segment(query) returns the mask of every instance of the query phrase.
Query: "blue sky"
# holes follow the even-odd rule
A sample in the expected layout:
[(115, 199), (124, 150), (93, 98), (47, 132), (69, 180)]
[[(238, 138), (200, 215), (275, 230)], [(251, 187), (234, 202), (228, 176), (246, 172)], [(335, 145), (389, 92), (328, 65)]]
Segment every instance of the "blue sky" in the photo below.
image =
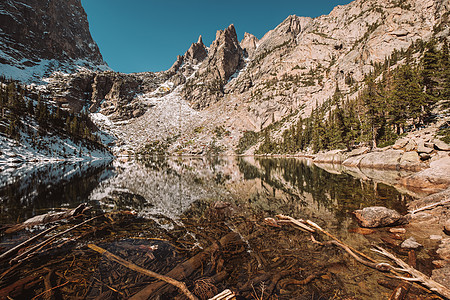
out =
[(167, 70), (173, 63), (178, 55), (182, 55), (192, 43), (197, 41), (199, 35), (202, 35), (205, 45), (209, 46), (214, 39), (217, 30), (226, 28), (230, 24), (234, 24), (238, 35), (238, 40), (242, 39), (245, 32), (249, 32), (260, 38), (268, 31), (274, 28), (290, 15), (315, 17), (329, 13), (335, 5), (349, 4), (350, 0), (277, 0), (273, 1), (235, 0), (220, 1), (212, 0), (194, 0), (190, 1), (172, 0), (161, 1), (149, 0), (80, 0), (87, 13), (92, 36), (99, 46), (105, 60), (113, 70), (126, 73), (149, 71), (158, 71)]

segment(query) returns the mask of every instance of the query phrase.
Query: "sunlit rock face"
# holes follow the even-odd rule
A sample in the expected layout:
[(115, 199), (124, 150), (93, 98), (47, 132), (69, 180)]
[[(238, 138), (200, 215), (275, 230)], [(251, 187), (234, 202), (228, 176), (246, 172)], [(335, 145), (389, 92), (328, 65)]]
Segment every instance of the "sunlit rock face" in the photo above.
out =
[(55, 70), (70, 71), (75, 70), (79, 67), (86, 67), (92, 69), (108, 69), (96, 44), (91, 37), (87, 16), (79, 0), (51, 0), (47, 1), (33, 0), (26, 1), (8, 0), (0, 2), (0, 26), (1, 30), (0, 41), (0, 74), (17, 79), (27, 81), (35, 81)]

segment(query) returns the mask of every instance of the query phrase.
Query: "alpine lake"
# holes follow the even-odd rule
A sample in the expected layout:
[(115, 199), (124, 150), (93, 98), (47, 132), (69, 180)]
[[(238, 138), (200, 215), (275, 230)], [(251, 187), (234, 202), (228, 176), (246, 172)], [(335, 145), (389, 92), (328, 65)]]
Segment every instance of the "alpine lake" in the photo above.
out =
[[(396, 172), (379, 172), (378, 177), (386, 179), (381, 181), (352, 175), (333, 166), (318, 166), (306, 158), (231, 157), (171, 157), (155, 156), (71, 164), (63, 163), (42, 165), (37, 168), (27, 168), (14, 177), (1, 180), (0, 197), (1, 222), (0, 253), (55, 224), (45, 224), (10, 234), (4, 232), (9, 225), (22, 222), (34, 216), (69, 209), (86, 202), (91, 207), (82, 218), (73, 218), (59, 222), (61, 231), (93, 216), (98, 218), (42, 247), (24, 261), (12, 267), (4, 260), (0, 265), (0, 294), (15, 281), (25, 280), (19, 291), (7, 291), (17, 295), (15, 299), (29, 299), (51, 288), (54, 299), (129, 299), (155, 280), (124, 267), (91, 250), (87, 244), (95, 244), (124, 259), (146, 269), (162, 274), (166, 274), (190, 258), (197, 257), (214, 243), (220, 246), (181, 280), (201, 299), (207, 299), (228, 288), (238, 294), (237, 299), (387, 299), (397, 283), (383, 273), (365, 266), (355, 260), (341, 248), (331, 245), (320, 245), (311, 239), (323, 242), (330, 240), (325, 234), (305, 232), (292, 225), (272, 226), (264, 220), (282, 214), (296, 219), (311, 220), (346, 244), (371, 257), (383, 260), (370, 249), (375, 245), (383, 246), (403, 259), (408, 256), (398, 247), (385, 243), (391, 238), (388, 228), (361, 229), (351, 214), (355, 210), (370, 206), (382, 206), (395, 209), (402, 214), (406, 213), (406, 205), (414, 198), (383, 182), (392, 183)], [(150, 299), (185, 299), (178, 290), (166, 285), (152, 291)], [(418, 253), (417, 267), (427, 273), (433, 258), (427, 253)], [(234, 235), (231, 242), (223, 242), (229, 234)]]

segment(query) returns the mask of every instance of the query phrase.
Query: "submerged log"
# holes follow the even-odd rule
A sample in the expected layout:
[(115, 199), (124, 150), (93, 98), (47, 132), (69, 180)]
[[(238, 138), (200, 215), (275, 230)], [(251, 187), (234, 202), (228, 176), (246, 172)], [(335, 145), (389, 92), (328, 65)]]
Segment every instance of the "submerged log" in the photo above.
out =
[(13, 255), (21, 249), (27, 246), (36, 240), (57, 228), (59, 226), (54, 226), (30, 238), (18, 245), (1, 254), (0, 257), (0, 261), (7, 258), (11, 257)]
[[(182, 263), (177, 266), (166, 274), (164, 275), (172, 278), (176, 280), (184, 280), (187, 278), (198, 269), (204, 265), (204, 262), (212, 257), (214, 253), (218, 251), (220, 247), (224, 247), (228, 244), (241, 239), (237, 233), (230, 233), (220, 239), (219, 243), (214, 243), (207, 248), (203, 251), (193, 257)], [(149, 285), (142, 290), (131, 297), (130, 300), (146, 300), (152, 295), (153, 295), (160, 289), (166, 285), (166, 283), (159, 281), (160, 282), (155, 282)]]
[(24, 259), (29, 255), (36, 251), (47, 244), (52, 242), (57, 238), (85, 224), (90, 222), (95, 219), (99, 218), (101, 216), (98, 216), (91, 218), (81, 223), (69, 228), (68, 229), (53, 236), (34, 246), (30, 248), (16, 257), (11, 260), (9, 264), (14, 264), (19, 262)]
[(87, 246), (93, 250), (98, 252), (109, 259), (118, 263), (130, 269), (149, 276), (165, 282), (170, 284), (176, 287), (182, 291), (190, 300), (198, 300), (187, 288), (185, 284), (170, 277), (162, 275), (140, 267), (117, 256), (111, 253), (104, 249), (93, 244), (90, 244)]
[(49, 213), (33, 217), (27, 220), (22, 223), (15, 225), (5, 230), (5, 233), (12, 233), (28, 228), (32, 227), (36, 225), (41, 225), (46, 224), (73, 217), (80, 215), (89, 208), (86, 203), (84, 203), (73, 209), (61, 212)]

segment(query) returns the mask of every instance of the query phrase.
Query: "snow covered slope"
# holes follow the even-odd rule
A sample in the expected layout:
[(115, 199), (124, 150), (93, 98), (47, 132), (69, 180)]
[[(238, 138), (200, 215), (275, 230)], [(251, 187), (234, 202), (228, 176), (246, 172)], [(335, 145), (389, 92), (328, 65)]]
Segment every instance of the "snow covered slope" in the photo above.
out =
[(86, 14), (79, 0), (50, 0), (46, 1), (36, 0), (21, 1), (17, 0), (1, 0), (0, 5), (0, 75), (25, 82), (38, 81), (56, 71), (73, 72), (81, 68), (87, 68), (93, 70), (110, 70), (104, 61), (97, 45), (93, 40), (90, 33)]

